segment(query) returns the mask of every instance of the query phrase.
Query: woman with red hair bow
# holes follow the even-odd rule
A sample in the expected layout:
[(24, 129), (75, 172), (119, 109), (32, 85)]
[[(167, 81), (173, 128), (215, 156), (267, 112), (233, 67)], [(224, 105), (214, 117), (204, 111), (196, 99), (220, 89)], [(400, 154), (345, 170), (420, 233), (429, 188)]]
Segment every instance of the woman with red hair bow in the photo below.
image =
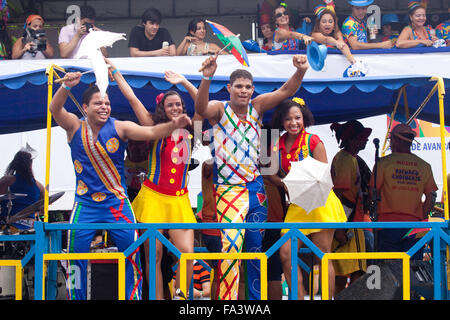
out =
[(43, 30), (44, 26), (44, 20), (41, 16), (33, 14), (33, 15), (28, 16), (25, 23), (24, 34), (23, 36), (17, 39), (13, 46), (12, 51), (12, 59), (41, 59), (52, 58), (54, 54), (54, 50), (52, 46), (47, 39), (45, 35), (46, 34), (39, 36), (37, 40), (45, 40), (45, 48), (41, 48), (37, 47), (34, 41), (30, 41), (28, 34), (32, 34), (39, 30)]
[(396, 45), (399, 48), (410, 48), (420, 46), (424, 46), (431, 47), (438, 38), (432, 33), (432, 29), (429, 25), (425, 25), (426, 21), (426, 15), (427, 1), (410, 1), (408, 4), (409, 12), (410, 24), (403, 29), (398, 38)]
[(319, 43), (324, 44), (329, 48), (336, 48), (340, 50), (351, 64), (354, 64), (356, 61), (352, 54), (351, 55), (350, 49), (343, 39), (343, 36), (338, 26), (338, 19), (335, 12), (334, 5), (333, 1), (328, 1), (326, 6), (322, 5), (317, 6), (314, 10), (317, 17), (314, 25), (313, 30), (311, 35), (315, 41)]
[[(191, 161), (191, 156), (193, 144), (193, 128), (188, 128), (174, 131), (171, 136), (154, 141), (150, 141), (149, 161), (147, 175), (138, 194), (132, 203), (133, 210), (137, 221), (143, 223), (197, 223), (196, 219), (190, 203), (187, 186), (189, 165)], [(106, 63), (110, 65), (120, 89), (129, 102), (141, 125), (150, 126), (169, 121), (183, 113), (187, 113), (184, 101), (178, 92), (172, 90), (159, 94), (156, 98), (156, 107), (153, 116), (134, 94), (124, 78), (115, 68), (109, 59), (105, 59)], [(169, 229), (167, 232), (173, 245), (183, 253), (192, 253), (194, 249), (194, 233), (192, 229)], [(157, 239), (156, 244), (156, 299), (164, 299), (161, 265), (163, 250), (161, 242)], [(166, 81), (184, 86), (194, 100), (198, 90), (185, 77), (172, 71), (166, 71), (165, 76)], [(193, 268), (192, 261), (187, 261), (187, 289), (192, 277)], [(149, 240), (144, 243), (146, 257), (149, 258)], [(179, 288), (179, 272), (177, 272), (176, 288)], [(199, 116), (195, 114), (192, 120), (202, 120)], [(148, 276), (148, 263), (146, 263), (146, 272)]]

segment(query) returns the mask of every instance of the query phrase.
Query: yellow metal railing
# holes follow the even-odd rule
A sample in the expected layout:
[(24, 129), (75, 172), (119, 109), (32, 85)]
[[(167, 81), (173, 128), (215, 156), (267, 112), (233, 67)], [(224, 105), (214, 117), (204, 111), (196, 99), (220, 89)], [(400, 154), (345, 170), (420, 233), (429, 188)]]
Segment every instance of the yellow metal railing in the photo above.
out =
[(219, 259), (236, 260), (256, 260), (256, 259), (260, 261), (260, 272), (261, 280), (260, 278), (261, 290), (261, 300), (267, 300), (267, 257), (265, 253), (182, 253), (180, 259), (180, 289), (183, 293), (187, 292), (186, 288), (187, 280), (186, 272), (187, 268), (187, 260), (201, 259), (202, 260), (215, 260)]
[[(109, 253), (63, 253), (43, 254), (44, 265), (45, 265), (45, 261), (56, 260), (118, 260), (118, 300), (125, 300), (125, 262), (126, 258), (124, 254), (119, 252), (111, 252)], [(45, 272), (44, 271), (42, 280), (43, 288), (44, 293), (44, 286), (45, 282), (44, 280), (45, 276)], [(45, 297), (45, 294), (42, 295)]]
[(22, 300), (22, 287), (23, 269), (21, 260), (0, 260), (0, 266), (10, 266), (15, 267), (15, 299), (18, 300)]

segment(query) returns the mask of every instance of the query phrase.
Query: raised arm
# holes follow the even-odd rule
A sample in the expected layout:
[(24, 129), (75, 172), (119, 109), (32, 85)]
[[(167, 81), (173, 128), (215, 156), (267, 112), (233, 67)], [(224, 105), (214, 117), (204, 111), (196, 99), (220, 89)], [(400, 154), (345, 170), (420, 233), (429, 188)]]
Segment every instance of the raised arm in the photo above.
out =
[(69, 139), (70, 141), (73, 135), (80, 126), (80, 121), (76, 115), (67, 111), (64, 107), (66, 101), (69, 94), (69, 90), (65, 88), (71, 88), (77, 85), (80, 81), (81, 73), (78, 72), (74, 73), (68, 73), (64, 76), (69, 80), (65, 80), (63, 84), (56, 92), (52, 99), (51, 103), (49, 107), (51, 113), (57, 124), (63, 128), (67, 133)]
[(294, 95), (298, 90), (300, 86), (304, 76), (309, 66), (306, 55), (295, 55), (293, 58), (293, 64), (297, 69), (293, 75), (277, 90), (273, 92), (262, 94), (258, 96), (252, 100), (253, 105), (260, 115), (276, 106), (284, 100)]
[(134, 92), (121, 73), (113, 64), (110, 59), (105, 59), (105, 62), (110, 65), (110, 69), (112, 74), (114, 72), (113, 78), (117, 83), (120, 90), (124, 96), (128, 101), (134, 112), (140, 124), (144, 126), (150, 126), (154, 124), (151, 113), (150, 113), (136, 96)]
[(170, 70), (165, 72), (165, 80), (169, 82), (174, 85), (179, 84), (181, 84), (187, 91), (193, 100), (195, 101), (196, 95), (197, 97), (198, 90), (195, 86), (182, 75), (173, 71), (170, 71)]
[(199, 87), (197, 95), (195, 101), (195, 110), (198, 115), (204, 119), (208, 119), (211, 124), (215, 124), (220, 120), (221, 114), (223, 110), (223, 103), (215, 100), (209, 102), (209, 90), (211, 81), (217, 68), (216, 59), (217, 61), (217, 56), (210, 56), (204, 61), (202, 65), (203, 73), (203, 77)]

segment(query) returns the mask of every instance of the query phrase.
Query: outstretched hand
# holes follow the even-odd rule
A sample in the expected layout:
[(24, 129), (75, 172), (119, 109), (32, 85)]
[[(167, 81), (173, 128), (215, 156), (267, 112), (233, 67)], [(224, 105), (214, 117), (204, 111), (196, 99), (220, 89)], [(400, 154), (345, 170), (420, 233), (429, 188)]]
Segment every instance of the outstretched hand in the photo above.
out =
[(300, 71), (306, 72), (309, 67), (309, 64), (306, 55), (295, 55), (293, 58), (293, 65)]
[(186, 78), (182, 75), (176, 72), (170, 70), (165, 72), (165, 80), (169, 82), (174, 85), (179, 84), (186, 80)]
[(191, 120), (187, 114), (181, 114), (181, 115), (176, 117), (172, 119), (172, 123), (174, 124), (176, 128), (183, 128), (189, 125), (192, 125), (192, 121)]

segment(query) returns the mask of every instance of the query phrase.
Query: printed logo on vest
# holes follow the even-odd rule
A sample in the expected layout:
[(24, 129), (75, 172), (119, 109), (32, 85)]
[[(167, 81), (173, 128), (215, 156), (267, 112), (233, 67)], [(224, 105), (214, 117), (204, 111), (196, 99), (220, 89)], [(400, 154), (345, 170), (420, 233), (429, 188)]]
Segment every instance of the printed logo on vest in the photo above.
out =
[(74, 161), (74, 165), (75, 171), (79, 174), (81, 174), (82, 170), (83, 172), (83, 167), (81, 163), (77, 160)]
[(106, 147), (109, 153), (114, 153), (118, 150), (119, 146), (119, 142), (117, 138), (110, 138), (106, 143)]
[(88, 189), (85, 183), (81, 180), (78, 181), (77, 190), (77, 194), (81, 196), (87, 193), (88, 191)]
[(97, 202), (101, 202), (102, 201), (106, 198), (106, 194), (101, 192), (97, 192), (97, 193), (92, 194), (92, 199)]

